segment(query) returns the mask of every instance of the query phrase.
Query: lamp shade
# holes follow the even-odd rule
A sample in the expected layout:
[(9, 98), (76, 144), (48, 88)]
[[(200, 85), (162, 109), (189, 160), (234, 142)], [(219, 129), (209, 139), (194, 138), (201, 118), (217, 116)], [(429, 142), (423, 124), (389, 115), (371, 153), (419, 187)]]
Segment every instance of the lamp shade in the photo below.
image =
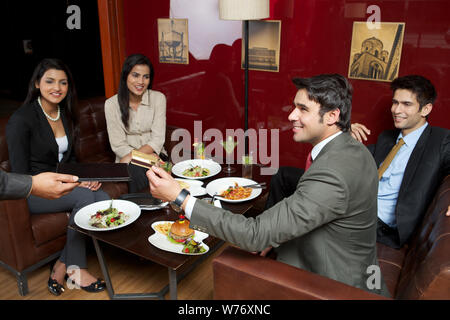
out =
[(255, 20), (267, 18), (269, 17), (270, 5), (269, 0), (219, 0), (220, 19), (225, 20)]

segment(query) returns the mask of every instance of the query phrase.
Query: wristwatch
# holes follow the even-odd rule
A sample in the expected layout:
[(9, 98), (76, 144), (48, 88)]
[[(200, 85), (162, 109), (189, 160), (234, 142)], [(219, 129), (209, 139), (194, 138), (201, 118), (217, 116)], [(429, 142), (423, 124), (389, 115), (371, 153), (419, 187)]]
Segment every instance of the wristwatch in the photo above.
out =
[(182, 205), (184, 201), (186, 198), (190, 193), (187, 189), (182, 189), (175, 200), (176, 201), (170, 202), (170, 205), (174, 211), (178, 212), (177, 213), (182, 211)]

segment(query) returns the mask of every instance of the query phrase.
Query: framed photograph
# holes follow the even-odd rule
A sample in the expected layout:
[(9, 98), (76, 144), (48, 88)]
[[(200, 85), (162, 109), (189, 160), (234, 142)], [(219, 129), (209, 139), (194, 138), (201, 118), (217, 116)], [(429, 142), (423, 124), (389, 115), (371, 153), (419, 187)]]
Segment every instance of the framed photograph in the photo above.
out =
[(159, 63), (165, 63), (188, 64), (189, 62), (188, 30), (188, 19), (157, 19), (158, 27)]
[[(249, 70), (255, 70), (277, 72), (279, 71), (280, 45), (281, 24), (281, 20), (249, 20)], [(243, 38), (242, 45), (242, 54), (241, 63), (243, 69), (246, 62), (245, 61), (244, 45), (245, 41)]]
[(381, 22), (378, 28), (369, 28), (368, 24), (365, 20), (364, 22), (353, 22), (353, 28), (348, 77), (355, 79), (359, 79), (390, 82), (398, 76), (405, 25), (405, 23), (395, 23)]

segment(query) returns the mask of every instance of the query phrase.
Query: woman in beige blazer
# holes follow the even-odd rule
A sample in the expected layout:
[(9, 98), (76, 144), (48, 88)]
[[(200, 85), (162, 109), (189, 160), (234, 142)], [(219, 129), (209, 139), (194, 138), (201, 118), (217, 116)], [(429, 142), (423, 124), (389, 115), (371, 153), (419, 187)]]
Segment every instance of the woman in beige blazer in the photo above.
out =
[[(126, 58), (123, 66), (120, 80), (118, 94), (106, 100), (105, 105), (105, 112), (108, 134), (111, 147), (116, 156), (116, 162), (127, 163), (131, 162), (131, 151), (135, 150), (149, 154), (154, 153), (164, 158), (166, 154), (164, 148), (166, 124), (166, 97), (160, 92), (151, 90), (152, 81), (154, 73), (152, 64), (148, 58), (141, 54), (133, 54)], [(148, 186), (148, 181), (146, 177), (144, 168), (130, 164), (129, 169), (132, 180), (129, 184), (129, 193), (137, 192)]]

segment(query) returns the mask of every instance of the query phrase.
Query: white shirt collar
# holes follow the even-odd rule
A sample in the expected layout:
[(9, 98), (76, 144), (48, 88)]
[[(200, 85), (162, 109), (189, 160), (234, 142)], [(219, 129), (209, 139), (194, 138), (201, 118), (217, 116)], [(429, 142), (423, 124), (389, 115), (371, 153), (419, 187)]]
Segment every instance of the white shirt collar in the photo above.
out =
[(313, 161), (317, 156), (326, 144), (342, 133), (342, 131), (340, 131), (336, 133), (323, 140), (316, 145), (315, 145), (311, 151), (311, 157)]

